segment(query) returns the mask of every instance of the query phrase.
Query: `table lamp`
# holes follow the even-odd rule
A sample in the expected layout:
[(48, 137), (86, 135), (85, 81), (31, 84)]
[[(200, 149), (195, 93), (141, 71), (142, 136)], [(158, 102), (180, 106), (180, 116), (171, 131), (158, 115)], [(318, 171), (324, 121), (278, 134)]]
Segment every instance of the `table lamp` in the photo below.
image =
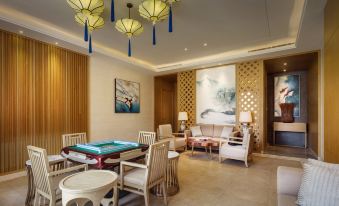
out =
[(187, 112), (179, 112), (178, 119), (180, 122), (181, 120), (180, 131), (184, 131), (186, 127), (185, 125), (185, 121), (189, 120), (188, 119), (188, 117)]
[(248, 128), (250, 122), (251, 123), (252, 121), (252, 115), (250, 111), (246, 111), (248, 112), (240, 112), (239, 121), (240, 122), (242, 126), (243, 132), (248, 132), (249, 126)]

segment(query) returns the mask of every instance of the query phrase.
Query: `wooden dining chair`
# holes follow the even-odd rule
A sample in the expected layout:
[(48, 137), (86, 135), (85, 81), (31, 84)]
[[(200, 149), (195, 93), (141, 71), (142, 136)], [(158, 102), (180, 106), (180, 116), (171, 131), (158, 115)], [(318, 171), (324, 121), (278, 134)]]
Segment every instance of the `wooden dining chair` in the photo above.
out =
[(86, 133), (74, 133), (72, 134), (66, 134), (62, 135), (63, 147), (73, 146), (74, 145), (79, 144), (83, 144), (87, 143), (87, 140)]
[(139, 131), (138, 139), (138, 143), (142, 144), (151, 145), (155, 143), (156, 139), (156, 134), (155, 132)]
[(57, 191), (59, 188), (59, 183), (62, 179), (68, 175), (72, 174), (81, 170), (87, 170), (88, 168), (86, 164), (76, 166), (59, 170), (54, 171), (50, 168), (47, 156), (47, 153), (45, 149), (40, 148), (32, 146), (27, 146), (28, 154), (31, 161), (32, 172), (33, 174), (35, 187), (36, 187), (35, 193), (34, 206), (40, 205), (40, 198), (41, 196), (49, 200), (49, 206), (55, 206), (57, 198)]
[[(146, 165), (144, 164), (133, 163), (133, 162), (122, 161), (120, 165), (120, 176), (119, 181), (120, 189), (144, 196), (145, 200), (145, 205), (149, 206), (149, 190), (155, 186), (160, 184), (163, 190), (163, 193), (165, 205), (167, 205), (167, 194), (165, 182), (167, 165), (168, 163), (168, 157), (169, 141), (156, 143), (150, 146), (149, 155)], [(127, 171), (124, 169), (126, 168), (130, 169)]]

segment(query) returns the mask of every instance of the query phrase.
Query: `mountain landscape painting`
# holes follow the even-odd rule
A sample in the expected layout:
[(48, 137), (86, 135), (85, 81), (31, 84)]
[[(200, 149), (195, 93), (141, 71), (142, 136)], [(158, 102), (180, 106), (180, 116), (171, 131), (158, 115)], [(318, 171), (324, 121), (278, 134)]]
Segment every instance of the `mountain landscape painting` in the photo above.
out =
[(236, 86), (235, 65), (228, 65), (215, 68), (197, 70), (196, 75), (196, 89), (197, 123), (212, 124), (235, 124), (236, 120)]

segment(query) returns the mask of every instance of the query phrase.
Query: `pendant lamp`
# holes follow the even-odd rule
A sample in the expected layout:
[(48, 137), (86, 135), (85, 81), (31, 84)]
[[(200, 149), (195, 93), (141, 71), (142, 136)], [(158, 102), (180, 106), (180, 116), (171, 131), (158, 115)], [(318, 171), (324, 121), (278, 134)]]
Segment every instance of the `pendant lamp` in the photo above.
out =
[(172, 4), (179, 1), (180, 0), (166, 0), (165, 2), (169, 4), (169, 21), (168, 30), (169, 32), (173, 32), (173, 22), (172, 18), (173, 20), (172, 8)]
[(141, 16), (152, 22), (153, 26), (153, 42), (152, 40), (153, 45), (156, 45), (156, 31), (155, 27), (156, 23), (163, 20), (167, 18), (169, 14), (169, 9), (168, 5), (164, 2), (160, 0), (144, 0), (139, 6), (139, 12)]
[(102, 28), (104, 26), (104, 22), (103, 18), (99, 16), (95, 16), (81, 13), (77, 13), (75, 16), (75, 21), (79, 23), (81, 26), (85, 26), (85, 28), (87, 27), (89, 34), (89, 53), (92, 53), (92, 32), (96, 29)]
[[(95, 16), (99, 16), (104, 10), (104, 4), (103, 0), (67, 0), (67, 2), (70, 6), (70, 7), (74, 9), (76, 13), (81, 13), (87, 16), (90, 15)], [(85, 21), (84, 28), (84, 40), (87, 41), (88, 41), (88, 23), (89, 22)]]
[(136, 36), (142, 33), (143, 32), (143, 28), (142, 24), (138, 21), (130, 18), (130, 10), (133, 6), (133, 4), (129, 3), (128, 2), (127, 6), (129, 10), (129, 17), (127, 18), (120, 19), (116, 22), (115, 27), (118, 31), (128, 36), (128, 55), (130, 58), (132, 54), (131, 45), (131, 40), (133, 36)]

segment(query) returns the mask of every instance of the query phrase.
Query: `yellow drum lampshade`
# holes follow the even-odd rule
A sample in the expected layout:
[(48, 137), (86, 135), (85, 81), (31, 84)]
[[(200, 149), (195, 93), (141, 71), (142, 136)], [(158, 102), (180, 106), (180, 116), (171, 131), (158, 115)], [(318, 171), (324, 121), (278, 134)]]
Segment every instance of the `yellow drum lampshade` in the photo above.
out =
[(180, 121), (187, 121), (188, 119), (188, 117), (187, 112), (179, 112), (178, 119)]
[(251, 123), (252, 121), (252, 117), (251, 112), (247, 111), (248, 112), (240, 112), (239, 121), (241, 123)]
[(139, 6), (139, 11), (140, 15), (153, 23), (153, 45), (155, 45), (156, 44), (155, 27), (156, 22), (164, 20), (167, 18), (168, 18), (169, 12), (169, 6), (164, 2), (160, 0), (144, 0)]

